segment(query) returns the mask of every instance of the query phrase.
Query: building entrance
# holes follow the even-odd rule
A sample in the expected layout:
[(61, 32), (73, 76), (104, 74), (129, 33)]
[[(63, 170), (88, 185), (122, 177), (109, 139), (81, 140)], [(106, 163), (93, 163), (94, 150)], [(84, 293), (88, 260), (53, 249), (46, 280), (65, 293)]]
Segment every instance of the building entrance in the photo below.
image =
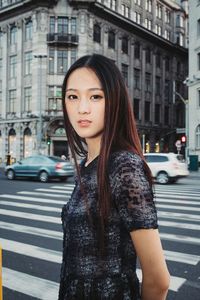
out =
[(53, 140), (53, 155), (61, 157), (63, 155), (67, 156), (65, 157), (68, 158), (69, 156), (68, 142), (63, 140), (62, 141), (60, 140)]

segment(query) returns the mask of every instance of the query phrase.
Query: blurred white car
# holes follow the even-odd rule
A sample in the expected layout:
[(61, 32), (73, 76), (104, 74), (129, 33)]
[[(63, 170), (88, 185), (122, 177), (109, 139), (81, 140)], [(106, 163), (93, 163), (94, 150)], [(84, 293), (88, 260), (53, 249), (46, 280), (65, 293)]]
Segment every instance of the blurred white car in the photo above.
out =
[(183, 156), (173, 153), (148, 153), (144, 154), (145, 159), (152, 173), (153, 177), (157, 182), (161, 184), (174, 183), (180, 178), (182, 178), (188, 176), (189, 174), (187, 163), (183, 160)]

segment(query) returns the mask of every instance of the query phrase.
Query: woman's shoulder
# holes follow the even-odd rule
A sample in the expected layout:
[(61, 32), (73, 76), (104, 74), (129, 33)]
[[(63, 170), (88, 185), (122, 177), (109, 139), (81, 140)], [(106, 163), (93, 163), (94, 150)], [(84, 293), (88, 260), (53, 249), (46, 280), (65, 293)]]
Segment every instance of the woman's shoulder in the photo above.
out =
[(142, 163), (142, 158), (137, 154), (131, 151), (125, 150), (118, 150), (120, 151), (113, 152), (110, 157), (110, 163), (113, 164), (117, 165), (126, 164), (138, 164)]

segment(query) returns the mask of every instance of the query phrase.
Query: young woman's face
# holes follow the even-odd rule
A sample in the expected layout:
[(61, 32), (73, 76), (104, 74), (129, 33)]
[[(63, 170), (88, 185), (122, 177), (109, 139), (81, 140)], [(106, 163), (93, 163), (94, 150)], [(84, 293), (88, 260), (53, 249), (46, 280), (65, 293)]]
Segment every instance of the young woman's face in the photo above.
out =
[(69, 77), (67, 83), (65, 100), (67, 113), (71, 124), (74, 129), (79, 136), (86, 139), (97, 138), (97, 137), (101, 138), (104, 126), (105, 102), (105, 96), (100, 82), (98, 78), (94, 72), (90, 69), (85, 67), (74, 70)]

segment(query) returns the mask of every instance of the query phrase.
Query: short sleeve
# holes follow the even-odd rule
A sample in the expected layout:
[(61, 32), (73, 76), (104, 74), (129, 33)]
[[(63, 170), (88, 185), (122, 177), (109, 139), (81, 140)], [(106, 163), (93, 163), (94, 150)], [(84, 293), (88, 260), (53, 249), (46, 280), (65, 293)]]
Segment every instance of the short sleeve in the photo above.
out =
[(157, 213), (153, 197), (153, 193), (152, 188), (145, 174), (144, 166), (144, 162), (139, 156), (135, 154), (130, 152), (124, 151), (115, 158), (114, 169), (112, 177), (112, 188), (113, 196), (115, 204), (121, 219), (123, 223), (129, 232), (138, 229), (158, 228), (157, 219)]

